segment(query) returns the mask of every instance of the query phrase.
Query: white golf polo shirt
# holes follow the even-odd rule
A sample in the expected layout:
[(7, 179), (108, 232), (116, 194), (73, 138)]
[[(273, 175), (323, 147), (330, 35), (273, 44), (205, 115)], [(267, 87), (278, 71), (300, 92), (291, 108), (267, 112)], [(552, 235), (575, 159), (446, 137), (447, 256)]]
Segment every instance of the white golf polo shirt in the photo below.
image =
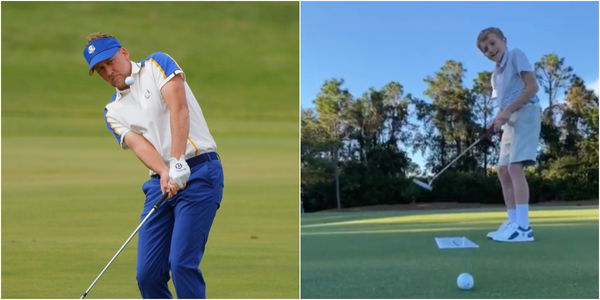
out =
[[(534, 72), (526, 56), (521, 50), (517, 49), (510, 50), (506, 49), (499, 66), (494, 70), (491, 77), (492, 93), (492, 98), (497, 106), (502, 110), (508, 106), (518, 98), (525, 88), (525, 85), (521, 77), (521, 72)], [(528, 103), (540, 103), (538, 98), (535, 94)]]
[[(113, 134), (123, 149), (127, 148), (124, 138), (131, 130), (143, 136), (154, 146), (165, 161), (170, 159), (171, 143), (170, 113), (161, 93), (161, 88), (171, 79), (178, 74), (184, 75), (183, 71), (171, 57), (164, 53), (157, 52), (150, 55), (139, 63), (132, 62), (132, 76), (135, 81), (129, 89), (121, 91), (117, 89), (110, 101), (105, 107), (105, 121), (108, 128)], [(216, 144), (210, 133), (201, 109), (186, 81), (184, 79), (185, 91), (189, 112), (189, 134), (185, 154), (186, 159), (208, 152), (216, 151)]]

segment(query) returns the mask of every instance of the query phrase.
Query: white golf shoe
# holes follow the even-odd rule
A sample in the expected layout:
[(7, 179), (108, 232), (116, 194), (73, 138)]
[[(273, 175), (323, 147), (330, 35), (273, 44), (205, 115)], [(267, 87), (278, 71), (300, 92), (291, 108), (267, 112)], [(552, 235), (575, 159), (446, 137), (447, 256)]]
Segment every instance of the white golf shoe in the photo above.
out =
[(503, 222), (495, 231), (488, 232), (486, 236), (491, 239), (494, 239), (494, 235), (495, 236), (500, 233), (504, 231), (509, 223), (508, 219), (507, 221)]
[(494, 241), (503, 242), (534, 242), (534, 233), (531, 227), (523, 228), (514, 223), (509, 223), (503, 231), (494, 235), (492, 238)]

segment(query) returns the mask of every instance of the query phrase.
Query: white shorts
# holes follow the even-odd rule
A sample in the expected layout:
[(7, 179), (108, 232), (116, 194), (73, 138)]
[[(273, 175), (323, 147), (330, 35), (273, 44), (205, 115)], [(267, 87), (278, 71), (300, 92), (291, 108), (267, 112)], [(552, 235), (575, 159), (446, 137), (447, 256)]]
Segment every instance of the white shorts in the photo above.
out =
[(516, 163), (521, 163), (524, 165), (530, 165), (535, 163), (539, 142), (541, 126), (541, 107), (537, 104), (530, 103), (523, 106), (517, 111), (512, 113), (507, 123), (502, 127), (503, 131), (500, 144), (500, 150), (498, 162), (498, 166), (504, 166)]

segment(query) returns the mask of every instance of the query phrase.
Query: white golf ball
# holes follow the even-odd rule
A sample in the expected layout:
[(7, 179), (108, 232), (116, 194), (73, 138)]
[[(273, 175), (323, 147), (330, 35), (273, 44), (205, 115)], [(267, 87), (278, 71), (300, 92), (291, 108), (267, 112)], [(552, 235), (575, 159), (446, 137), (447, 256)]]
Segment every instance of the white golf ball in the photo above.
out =
[(127, 77), (126, 77), (124, 82), (126, 82), (124, 83), (130, 86), (135, 82), (134, 78), (130, 76), (129, 76)]
[(474, 284), (474, 279), (472, 275), (468, 273), (461, 273), (457, 278), (457, 286), (462, 290), (469, 290), (473, 288)]

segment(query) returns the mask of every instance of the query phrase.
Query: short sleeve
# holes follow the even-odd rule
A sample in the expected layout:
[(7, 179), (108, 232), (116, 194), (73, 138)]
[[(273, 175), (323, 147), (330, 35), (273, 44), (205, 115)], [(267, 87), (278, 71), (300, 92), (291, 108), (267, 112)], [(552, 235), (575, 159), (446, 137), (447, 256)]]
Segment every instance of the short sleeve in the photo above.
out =
[(112, 114), (107, 105), (104, 110), (105, 123), (108, 129), (114, 136), (121, 147), (121, 148), (126, 149), (128, 148), (126, 143), (124, 143), (124, 139), (125, 135), (129, 132), (129, 129)]
[(159, 90), (161, 89), (164, 84), (165, 84), (175, 76), (179, 74), (185, 75), (179, 66), (167, 53), (157, 52), (152, 54), (147, 58), (143, 62), (143, 66), (148, 68), (152, 71), (155, 82)]
[(533, 69), (526, 56), (522, 51), (518, 49), (514, 49), (513, 51), (513, 55), (512, 59), (516, 70), (519, 74), (522, 72), (533, 72)]

